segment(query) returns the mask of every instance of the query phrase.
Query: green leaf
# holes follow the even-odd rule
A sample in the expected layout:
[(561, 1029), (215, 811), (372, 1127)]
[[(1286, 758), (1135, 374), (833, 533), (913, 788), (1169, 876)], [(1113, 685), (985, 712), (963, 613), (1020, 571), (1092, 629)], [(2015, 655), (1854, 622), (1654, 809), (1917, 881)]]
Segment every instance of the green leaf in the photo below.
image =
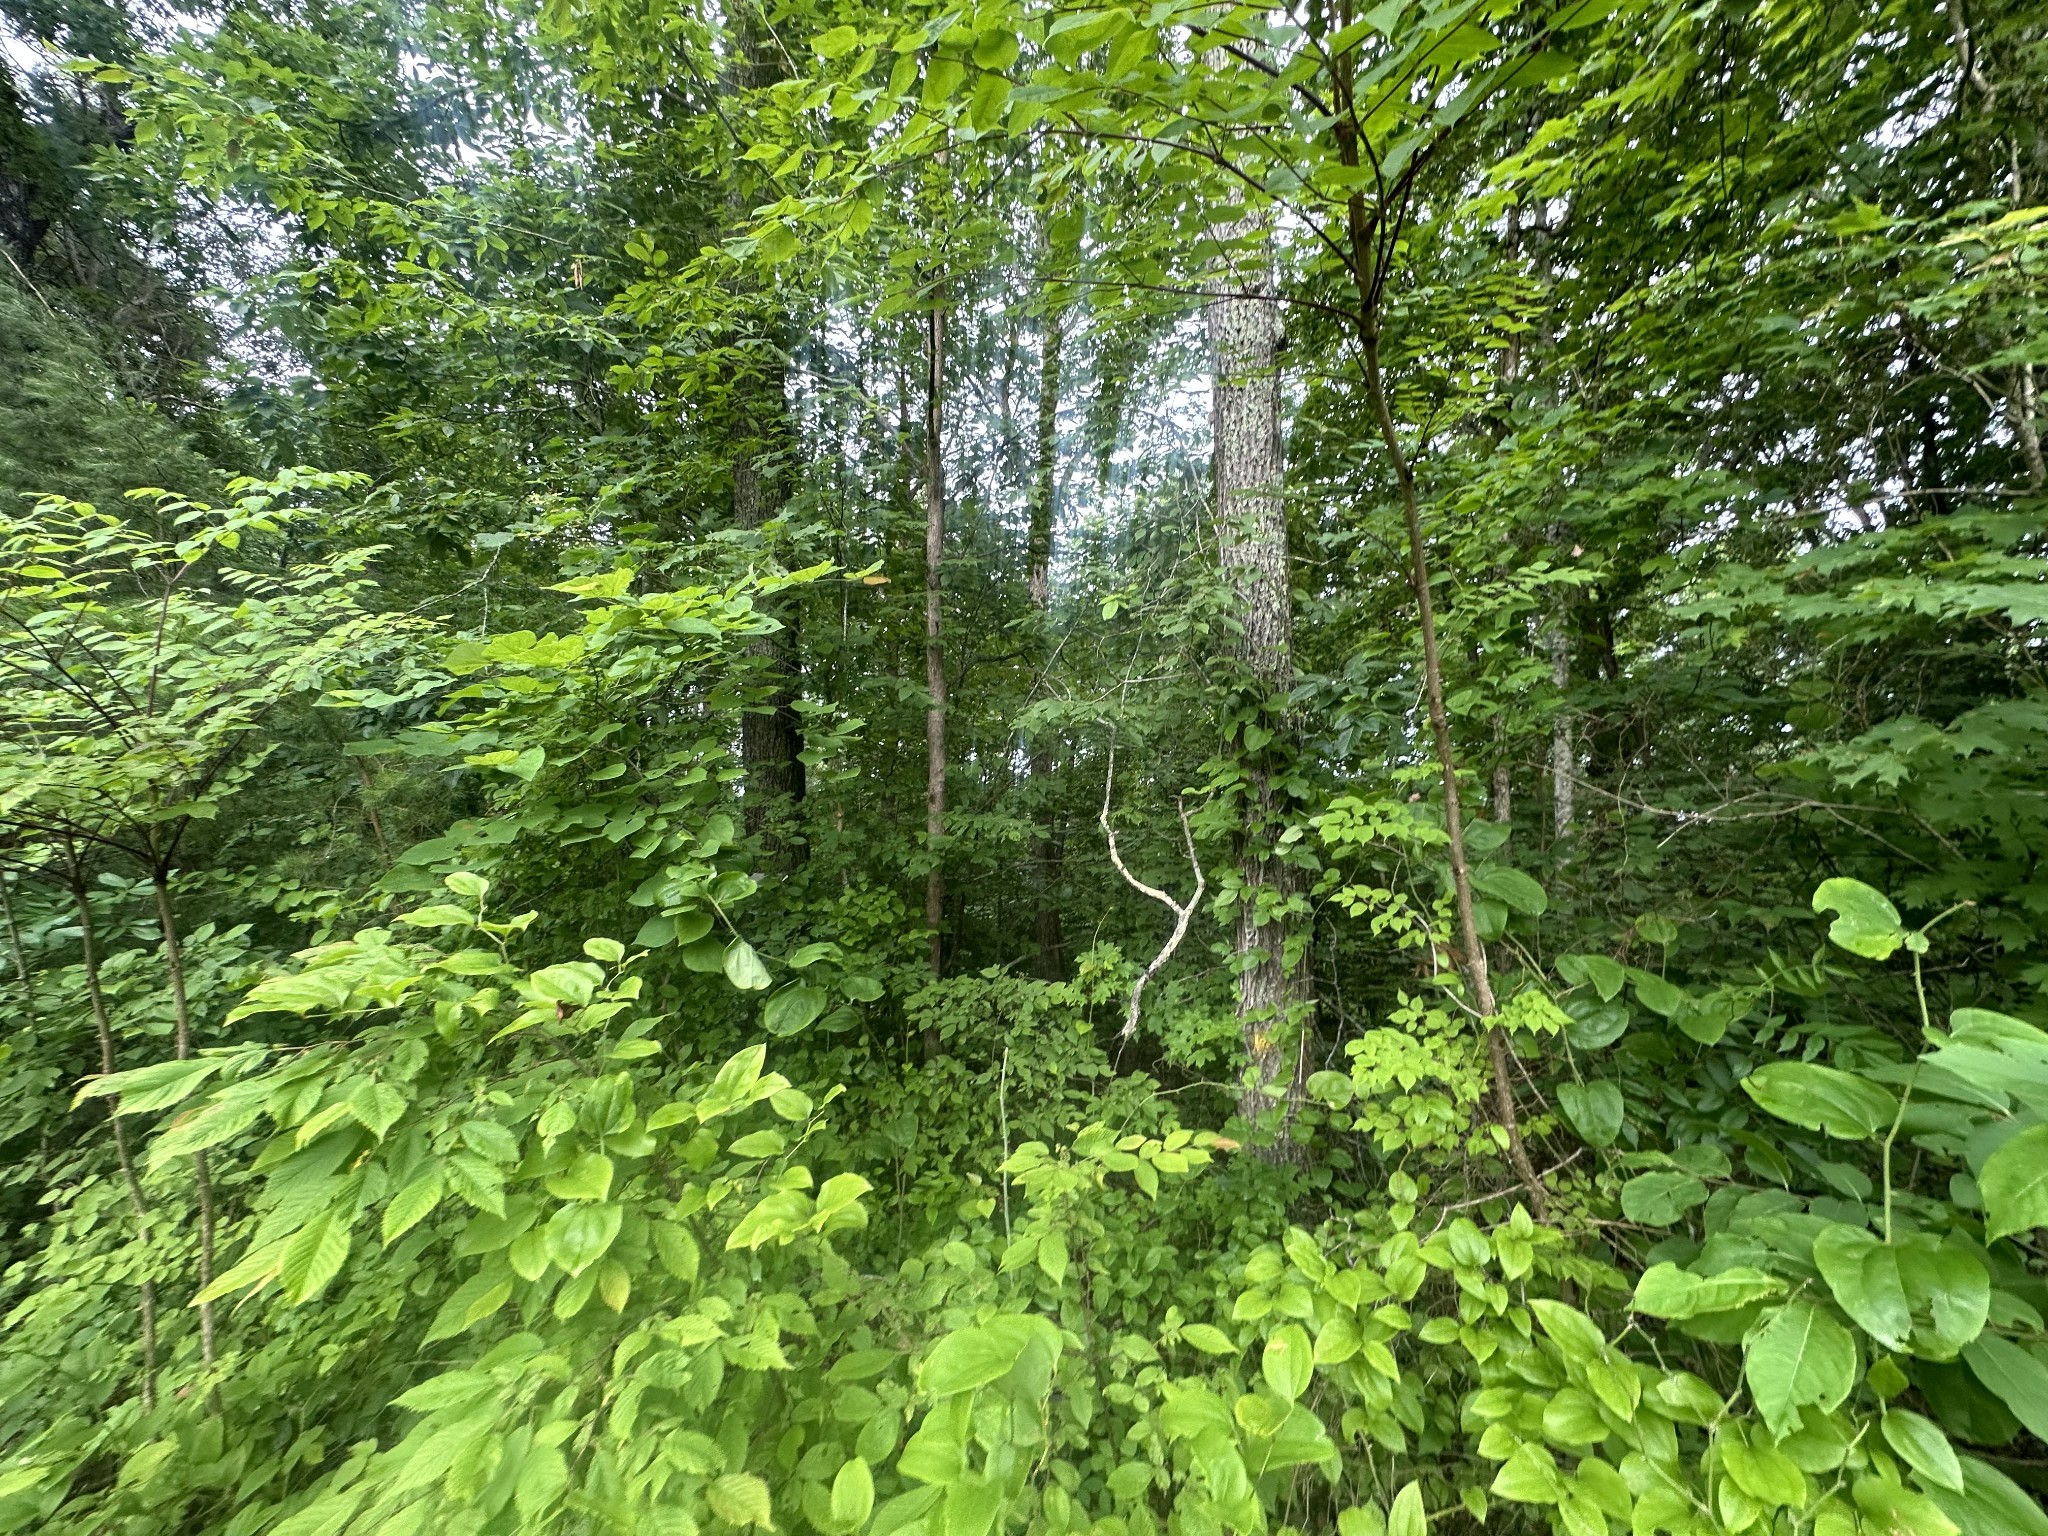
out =
[(1588, 1145), (1598, 1148), (1612, 1146), (1624, 1122), (1625, 1108), (1622, 1093), (1616, 1084), (1602, 1079), (1590, 1082), (1561, 1084), (1556, 1091), (1560, 1107), (1571, 1126)]
[(316, 1297), (340, 1270), (350, 1248), (350, 1222), (335, 1211), (321, 1211), (298, 1232), (287, 1246), (280, 1262), (279, 1279), (285, 1298), (296, 1306)]
[(820, 988), (804, 984), (787, 986), (769, 998), (763, 1009), (763, 1027), (770, 1035), (789, 1036), (802, 1032), (821, 1016), (829, 1000), (827, 993)]
[(786, 1240), (802, 1230), (812, 1219), (813, 1207), (810, 1197), (799, 1190), (785, 1189), (772, 1192), (751, 1208), (727, 1237), (726, 1251), (742, 1249), (756, 1250), (770, 1242)]
[(1660, 1263), (1649, 1268), (1638, 1281), (1632, 1309), (1651, 1316), (1676, 1320), (1738, 1309), (1784, 1291), (1783, 1281), (1753, 1267), (1737, 1266), (1709, 1276), (1698, 1275), (1669, 1263)]
[(1602, 1002), (1611, 1002), (1620, 994), (1627, 979), (1627, 971), (1621, 964), (1608, 956), (1589, 954), (1566, 954), (1558, 957), (1556, 967), (1561, 977), (1574, 986), (1591, 985)]
[(1799, 1426), (1799, 1409), (1812, 1404), (1829, 1413), (1845, 1399), (1856, 1381), (1857, 1351), (1851, 1334), (1820, 1308), (1802, 1298), (1775, 1310), (1748, 1341), (1744, 1372), (1754, 1401), (1773, 1435), (1781, 1439)]
[(1037, 1246), (1036, 1261), (1039, 1268), (1056, 1287), (1062, 1285), (1069, 1270), (1070, 1260), (1066, 1240), (1060, 1232), (1053, 1230), (1044, 1234)]
[(1977, 1180), (1987, 1217), (1985, 1231), (1986, 1241), (2048, 1225), (2048, 1124), (2036, 1124), (2007, 1139), (1985, 1162)]
[(597, 985), (603, 981), (603, 972), (593, 963), (578, 961), (549, 966), (531, 974), (526, 985), (531, 996), (540, 1001), (553, 1002), (579, 1007), (590, 1004)]
[(1514, 911), (1526, 916), (1540, 916), (1547, 908), (1547, 897), (1541, 885), (1527, 874), (1508, 865), (1480, 865), (1472, 874), (1472, 883), (1475, 888), (1505, 904)]
[(387, 1246), (430, 1214), (444, 1196), (444, 1180), (439, 1167), (430, 1167), (391, 1198), (382, 1216), (381, 1233), (383, 1243)]
[(118, 1113), (142, 1113), (164, 1108), (183, 1100), (228, 1063), (225, 1057), (213, 1056), (163, 1062), (118, 1073), (91, 1078), (74, 1094), (73, 1105), (92, 1097), (119, 1096)]
[(1628, 974), (1634, 986), (1637, 997), (1644, 1007), (1665, 1018), (1670, 1018), (1686, 1003), (1688, 996), (1682, 988), (1652, 973), (1631, 968)]
[(1411, 1481), (1402, 1488), (1393, 1501), (1389, 1511), (1386, 1528), (1387, 1536), (1426, 1536), (1428, 1522), (1420, 1483)]
[(1899, 1456), (1915, 1469), (1925, 1483), (1959, 1492), (1964, 1489), (1960, 1462), (1946, 1435), (1932, 1422), (1919, 1414), (1900, 1409), (1891, 1409), (1884, 1414), (1881, 1424), (1884, 1439)]
[(1897, 1251), (1867, 1231), (1837, 1223), (1824, 1229), (1813, 1241), (1814, 1262), (1840, 1306), (1862, 1328), (1890, 1350), (1905, 1350), (1912, 1328), (1911, 1311), (1899, 1271)]
[(735, 939), (724, 950), (721, 965), (724, 973), (733, 986), (743, 991), (766, 990), (772, 983), (772, 977), (752, 946), (743, 940)]
[(1287, 1402), (1295, 1402), (1307, 1390), (1314, 1368), (1313, 1346), (1305, 1330), (1299, 1324), (1288, 1324), (1269, 1338), (1264, 1349), (1261, 1366), (1263, 1377), (1272, 1390)]
[(537, 1524), (561, 1499), (569, 1486), (569, 1470), (566, 1457), (558, 1447), (550, 1445), (532, 1445), (527, 1451), (515, 1485), (514, 1498), (517, 1509), (524, 1520)]
[(1984, 1334), (1962, 1351), (1962, 1357), (1979, 1382), (2002, 1402), (2024, 1426), (2038, 1438), (2048, 1440), (2048, 1366), (2037, 1353), (2001, 1336)]
[(764, 1158), (778, 1155), (786, 1148), (786, 1139), (781, 1132), (771, 1129), (764, 1129), (735, 1139), (727, 1148), (731, 1155), (744, 1158)]
[(1830, 927), (1828, 936), (1838, 946), (1860, 956), (1877, 960), (1888, 959), (1907, 939), (1897, 910), (1883, 894), (1860, 881), (1839, 877), (1822, 882), (1814, 894), (1812, 905), (1815, 913), (1838, 912)]
[(578, 1203), (562, 1207), (547, 1226), (547, 1252), (554, 1263), (572, 1276), (580, 1274), (605, 1254), (618, 1234), (623, 1220), (623, 1208), (612, 1204), (595, 1205)]
[(1639, 1175), (1625, 1183), (1621, 1192), (1621, 1206), (1628, 1219), (1649, 1226), (1668, 1226), (1675, 1222), (1687, 1211), (1705, 1202), (1709, 1193), (1704, 1183), (1692, 1175), (1674, 1171), (1659, 1171)]
[(1966, 1536), (2048, 1536), (2048, 1516), (2038, 1499), (2025, 1491), (2000, 1472), (1974, 1457), (1960, 1458), (1963, 1492), (1959, 1494), (1936, 1486), (1929, 1489), (1929, 1495)]
[(608, 1198), (614, 1175), (613, 1160), (600, 1152), (585, 1152), (574, 1159), (567, 1168), (548, 1176), (545, 1182), (550, 1193), (564, 1200), (599, 1202)]
[(769, 1488), (761, 1478), (749, 1473), (728, 1473), (716, 1479), (705, 1490), (705, 1497), (713, 1513), (720, 1519), (733, 1526), (750, 1525), (773, 1532), (772, 1505)]
[(1758, 1069), (1742, 1081), (1743, 1088), (1760, 1107), (1779, 1118), (1846, 1140), (1871, 1139), (1890, 1127), (1899, 1103), (1888, 1090), (1867, 1080), (1835, 1069), (1807, 1062), (1775, 1062)]
[(829, 29), (812, 40), (812, 47), (819, 57), (829, 60), (841, 57), (859, 47), (859, 33), (852, 25), (840, 25)]
[(1000, 1334), (986, 1328), (972, 1327), (947, 1335), (935, 1345), (918, 1370), (919, 1390), (941, 1399), (971, 1390), (1003, 1377), (1017, 1361), (1028, 1341), (1023, 1335)]
[(830, 1513), (837, 1530), (848, 1533), (860, 1531), (866, 1524), (873, 1510), (875, 1490), (871, 1470), (865, 1460), (857, 1456), (843, 1464), (833, 1482), (830, 1499)]
[(1239, 1349), (1224, 1331), (1210, 1324), (1194, 1323), (1184, 1327), (1181, 1332), (1181, 1340), (1203, 1353), (1213, 1355), (1235, 1355)]
[(1557, 1503), (1564, 1489), (1553, 1455), (1543, 1447), (1524, 1443), (1509, 1457), (1489, 1489), (1495, 1496), (1516, 1502), (1546, 1504)]

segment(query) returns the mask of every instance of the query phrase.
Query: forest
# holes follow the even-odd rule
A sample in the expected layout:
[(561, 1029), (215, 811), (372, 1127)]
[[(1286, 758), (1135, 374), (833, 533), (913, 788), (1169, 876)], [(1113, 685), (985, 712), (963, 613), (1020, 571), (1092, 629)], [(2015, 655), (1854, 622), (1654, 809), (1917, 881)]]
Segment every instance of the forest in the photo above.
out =
[(0, 0), (0, 1536), (2048, 1536), (2048, 7), (2015, 0)]

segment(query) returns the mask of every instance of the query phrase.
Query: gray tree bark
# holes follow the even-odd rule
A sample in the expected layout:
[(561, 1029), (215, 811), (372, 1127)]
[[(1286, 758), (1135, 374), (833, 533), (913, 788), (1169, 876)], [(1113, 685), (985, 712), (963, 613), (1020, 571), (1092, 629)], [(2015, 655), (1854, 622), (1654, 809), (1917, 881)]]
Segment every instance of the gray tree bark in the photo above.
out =
[(1243, 631), (1238, 658), (1264, 701), (1260, 716), (1275, 738), (1260, 750), (1242, 754), (1248, 789), (1242, 857), (1243, 894), (1235, 942), (1240, 971), (1237, 1009), (1249, 1067), (1240, 1109), (1254, 1123), (1277, 1104), (1282, 1114), (1278, 1153), (1291, 1148), (1290, 1124), (1302, 1098), (1313, 1009), (1312, 979), (1305, 963), (1290, 970), (1286, 956), (1291, 939), (1299, 948), (1298, 919), (1260, 908), (1283, 906), (1297, 894), (1296, 872), (1269, 851), (1285, 820), (1268, 765), (1291, 744), (1286, 699), (1293, 683), (1291, 582), (1284, 504), (1278, 355), (1281, 332), (1269, 233), (1262, 220), (1247, 219), (1215, 231), (1236, 255), (1217, 276), (1224, 294), (1207, 303), (1206, 318), (1213, 368), (1212, 405), (1213, 463), (1220, 564), (1239, 608)]

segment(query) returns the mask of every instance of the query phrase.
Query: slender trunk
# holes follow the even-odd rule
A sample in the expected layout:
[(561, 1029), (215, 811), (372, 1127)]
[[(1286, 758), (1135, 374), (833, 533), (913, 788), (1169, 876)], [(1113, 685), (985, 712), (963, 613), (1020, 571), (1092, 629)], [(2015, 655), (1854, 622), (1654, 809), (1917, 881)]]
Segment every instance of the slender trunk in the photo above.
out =
[(11, 899), (11, 882), (0, 877), (0, 912), (4, 914), (11, 957), (23, 997), (23, 1019), (32, 1029), (37, 1023), (35, 991), (31, 972), (26, 963), (25, 953)]
[[(802, 802), (806, 792), (801, 719), (796, 708), (800, 614), (795, 604), (787, 598), (764, 599), (759, 607), (781, 627), (752, 641), (749, 653), (762, 661), (767, 680), (766, 696), (742, 716), (741, 754), (744, 777), (743, 817), (748, 834), (761, 836), (771, 858), (786, 864), (803, 858), (802, 842), (782, 836), (775, 824)], [(758, 529), (780, 511), (775, 482), (755, 454), (758, 439), (740, 444), (732, 466), (734, 517), (739, 528)], [(763, 411), (781, 412), (779, 390), (771, 405), (763, 390)]]
[[(748, 652), (760, 662), (766, 683), (762, 698), (742, 715), (743, 822), (749, 835), (759, 837), (769, 861), (785, 870), (805, 857), (805, 844), (787, 833), (787, 824), (806, 792), (801, 719), (796, 707), (800, 666), (800, 609), (792, 597), (760, 599), (757, 607), (780, 627), (752, 642)], [(765, 359), (758, 364), (741, 364), (746, 373), (734, 384), (731, 438), (734, 523), (741, 529), (758, 530), (780, 513), (782, 500), (775, 455), (789, 444), (786, 369), (781, 352), (785, 319), (768, 293), (752, 293), (750, 334), (745, 338)], [(726, 77), (736, 89), (755, 92), (774, 86), (787, 72), (764, 18), (748, 0), (726, 10), (733, 33), (732, 63)], [(760, 188), (742, 174), (744, 162), (728, 180), (727, 218), (732, 227), (742, 227)]]
[(2038, 422), (2039, 406), (2034, 363), (2017, 364), (2011, 371), (2012, 383), (2007, 396), (2007, 413), (2020, 447), (2026, 467), (2029, 489), (2039, 492), (2048, 482), (2048, 462), (2044, 457)]
[(1512, 822), (1512, 779), (1510, 766), (1505, 756), (1506, 751), (1505, 730), (1496, 729), (1496, 751), (1501, 754), (1492, 771), (1491, 804), (1492, 818), (1495, 822), (1505, 824)]
[[(153, 863), (151, 874), (161, 932), (163, 955), (173, 1003), (176, 1059), (185, 1060), (191, 1056), (191, 1026), (182, 949), (169, 889), (167, 872), (160, 863)], [(215, 1213), (208, 1156), (203, 1150), (194, 1153), (195, 1188), (199, 1220), (199, 1289), (202, 1293), (213, 1280), (215, 1257)], [(217, 1359), (214, 1307), (210, 1301), (198, 1304), (203, 1361), (210, 1369)]]
[[(929, 963), (935, 980), (943, 974), (942, 940), (946, 893), (941, 851), (945, 834), (946, 800), (946, 731), (947, 683), (944, 663), (942, 587), (946, 505), (943, 456), (943, 410), (945, 311), (941, 297), (935, 294), (926, 329), (928, 371), (925, 432), (926, 588), (927, 758), (927, 839), (931, 865), (927, 880), (925, 914), (929, 935)], [(943, 1050), (935, 1029), (927, 1029), (924, 1045), (929, 1058)]]
[[(1382, 279), (1362, 191), (1353, 191), (1348, 202), (1349, 267), (1358, 305), (1355, 316), (1371, 407), (1383, 443), (1395, 471), (1409, 546), (1409, 580), (1416, 600), (1422, 643), (1428, 716), (1441, 777), (1463, 973), (1475, 1008), (1485, 1025), (1495, 1107), (1513, 1168), (1525, 1188), (1535, 1217), (1548, 1219), (1548, 1197), (1528, 1155), (1515, 1105), (1506, 1035), (1492, 1020), (1498, 1015), (1485, 949), (1478, 936), (1459, 794), (1456, 760), (1448, 723), (1426, 548), (1413, 473), (1392, 417), (1380, 362), (1379, 303)], [(1342, 164), (1355, 170), (1360, 164), (1358, 128), (1349, 63), (1341, 60), (1334, 85), (1338, 112), (1334, 130)]]
[[(1030, 599), (1038, 617), (1041, 645), (1049, 644), (1050, 573), (1056, 528), (1056, 493), (1058, 458), (1058, 413), (1062, 374), (1065, 321), (1064, 295), (1048, 292), (1041, 351), (1036, 414), (1035, 453), (1030, 488), (1027, 577)], [(1046, 817), (1045, 831), (1035, 839), (1033, 851), (1036, 877), (1034, 927), (1038, 972), (1043, 980), (1059, 980), (1064, 974), (1064, 932), (1058, 900), (1059, 867), (1064, 847), (1060, 829), (1054, 824), (1049, 802), (1057, 767), (1051, 743), (1043, 738), (1033, 742), (1030, 771), (1040, 814)]]
[(1545, 640), (1551, 663), (1552, 682), (1558, 696), (1558, 705), (1552, 719), (1550, 753), (1553, 796), (1553, 822), (1555, 838), (1561, 843), (1571, 835), (1574, 820), (1577, 765), (1571, 718), (1564, 704), (1571, 680), (1569, 640), (1561, 607), (1547, 626)]
[(382, 861), (387, 870), (393, 867), (394, 859), (374, 798), (374, 781), (367, 765), (361, 757), (350, 757), (350, 761), (353, 765), (362, 790), (364, 810)]
[(1294, 745), (1287, 700), (1293, 682), (1291, 586), (1282, 483), (1279, 368), (1280, 320), (1273, 280), (1270, 235), (1262, 220), (1248, 219), (1215, 231), (1227, 250), (1250, 244), (1250, 253), (1218, 274), (1229, 295), (1210, 300), (1205, 315), (1212, 356), (1212, 433), (1219, 562), (1241, 609), (1243, 632), (1238, 651), (1255, 701), (1254, 720), (1270, 738), (1263, 746), (1239, 749), (1247, 786), (1236, 951), (1239, 974), (1237, 1011), (1249, 1064), (1240, 1110), (1254, 1125), (1279, 1102), (1280, 1125), (1273, 1155), (1292, 1155), (1291, 1124), (1303, 1096), (1313, 1007), (1313, 980), (1307, 964), (1289, 965), (1289, 949), (1299, 949), (1299, 920), (1290, 909), (1298, 893), (1295, 871), (1273, 851), (1288, 816), (1273, 776)]
[(1529, 1157), (1521, 1131), (1513, 1094), (1508, 1044), (1504, 1031), (1491, 1021), (1498, 1015), (1485, 948), (1478, 934), (1459, 795), (1455, 755), (1446, 711), (1426, 549), (1412, 475), (1388, 407), (1379, 359), (1377, 334), (1368, 326), (1362, 338), (1369, 393), (1384, 444), (1393, 459), (1400, 488), (1410, 554), (1409, 579), (1418, 604), (1429, 721), (1440, 770), (1463, 970), (1475, 1009), (1485, 1024), (1496, 1112), (1508, 1142), (1509, 1159), (1528, 1194), (1537, 1219), (1548, 1220), (1547, 1195)]
[[(122, 1178), (136, 1219), (141, 1265), (138, 1304), (142, 1368), (140, 1395), (144, 1412), (152, 1410), (156, 1399), (157, 1341), (155, 1288), (150, 1272), (150, 1212), (135, 1167), (124, 1123), (109, 1101), (110, 1123)], [(84, 979), (97, 1034), (101, 1073), (109, 1076), (117, 1070), (113, 1035), (100, 981), (97, 947), (87, 888), (74, 862), (71, 887), (80, 933)]]

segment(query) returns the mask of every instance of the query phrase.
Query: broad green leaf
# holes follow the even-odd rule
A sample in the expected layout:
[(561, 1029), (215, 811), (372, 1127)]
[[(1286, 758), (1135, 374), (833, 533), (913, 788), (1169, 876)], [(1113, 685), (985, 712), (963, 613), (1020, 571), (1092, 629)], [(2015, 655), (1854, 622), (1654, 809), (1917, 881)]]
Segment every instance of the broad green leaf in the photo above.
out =
[(1758, 1069), (1742, 1081), (1743, 1088), (1760, 1107), (1779, 1118), (1846, 1140), (1870, 1139), (1888, 1130), (1898, 1110), (1898, 1100), (1882, 1086), (1833, 1068), (1805, 1062), (1774, 1062)]
[(1289, 1403), (1299, 1399), (1306, 1390), (1314, 1370), (1313, 1346), (1305, 1330), (1299, 1324), (1288, 1324), (1268, 1339), (1263, 1352), (1261, 1365), (1262, 1375), (1272, 1390)]
[(799, 1190), (785, 1189), (772, 1192), (754, 1205), (729, 1234), (726, 1244), (726, 1250), (757, 1249), (770, 1242), (785, 1241), (800, 1231), (811, 1221), (813, 1210), (811, 1198)]
[(1672, 1321), (1737, 1309), (1781, 1293), (1786, 1288), (1781, 1280), (1753, 1267), (1738, 1266), (1707, 1276), (1695, 1274), (1665, 1262), (1653, 1266), (1639, 1278), (1633, 1302), (1633, 1310)]
[(784, 987), (768, 999), (763, 1009), (762, 1026), (769, 1034), (784, 1037), (794, 1035), (809, 1027), (824, 1011), (829, 1000), (827, 993), (820, 988), (802, 984)]
[(1946, 1435), (1933, 1422), (1920, 1415), (1903, 1409), (1890, 1409), (1884, 1414), (1881, 1424), (1884, 1439), (1928, 1484), (1961, 1492), (1964, 1488), (1960, 1462)]
[(1598, 1148), (1611, 1146), (1619, 1134), (1625, 1115), (1625, 1106), (1619, 1086), (1609, 1081), (1596, 1080), (1591, 1082), (1560, 1084), (1556, 1092), (1560, 1107), (1570, 1125), (1588, 1145)]
[(564, 1200), (600, 1202), (608, 1199), (614, 1175), (613, 1160), (600, 1152), (586, 1152), (579, 1155), (564, 1169), (548, 1176), (545, 1182), (549, 1192)]
[(1471, 880), (1475, 888), (1501, 902), (1517, 913), (1527, 916), (1540, 916), (1547, 908), (1547, 897), (1541, 885), (1534, 879), (1522, 871), (1509, 866), (1486, 864), (1473, 870)]
[(1986, 1241), (2048, 1225), (2048, 1124), (2036, 1124), (2008, 1138), (1986, 1161), (1977, 1180), (1986, 1215)]
[(1206, 1354), (1215, 1355), (1235, 1355), (1238, 1351), (1237, 1347), (1223, 1330), (1212, 1325), (1195, 1322), (1184, 1327), (1181, 1332), (1181, 1338), (1192, 1347)]
[(556, 1445), (530, 1445), (521, 1464), (514, 1492), (514, 1501), (521, 1516), (527, 1521), (538, 1523), (561, 1499), (569, 1486), (569, 1470), (566, 1456)]
[(1652, 1226), (1672, 1225), (1687, 1211), (1705, 1202), (1708, 1196), (1707, 1185), (1691, 1174), (1673, 1171), (1660, 1171), (1637, 1175), (1622, 1186), (1621, 1197), (1622, 1210), (1629, 1220)]
[(1621, 964), (1608, 956), (1591, 954), (1566, 954), (1558, 957), (1556, 967), (1560, 975), (1573, 986), (1590, 985), (1602, 1002), (1612, 1002), (1621, 992), (1627, 980), (1627, 971)]
[(935, 1345), (918, 1370), (919, 1390), (941, 1398), (972, 1390), (1004, 1376), (1015, 1365), (1027, 1342), (1024, 1338), (1003, 1335), (981, 1327), (972, 1327), (949, 1334)]
[(1825, 1228), (1813, 1241), (1813, 1260), (1838, 1303), (1856, 1323), (1891, 1351), (1905, 1350), (1912, 1328), (1911, 1311), (1899, 1269), (1897, 1250), (1865, 1230), (1837, 1224)]
[(772, 983), (772, 977), (752, 946), (743, 940), (735, 939), (723, 951), (721, 965), (724, 973), (733, 986), (743, 991), (766, 990)]
[(1062, 1285), (1069, 1269), (1070, 1260), (1066, 1241), (1063, 1235), (1056, 1230), (1045, 1233), (1037, 1246), (1036, 1259), (1038, 1267), (1055, 1286)]
[(430, 1167), (392, 1197), (382, 1216), (381, 1231), (382, 1240), (387, 1246), (430, 1214), (443, 1197), (444, 1181), (439, 1167)]
[(1386, 1528), (1387, 1536), (1426, 1536), (1428, 1523), (1421, 1486), (1418, 1482), (1411, 1481), (1405, 1485), (1395, 1497), (1389, 1509)]
[(1825, 881), (1816, 889), (1811, 906), (1816, 913), (1834, 912), (1838, 914), (1830, 925), (1829, 938), (1840, 947), (1865, 958), (1887, 960), (1907, 939), (1897, 910), (1883, 894), (1860, 881), (1839, 876)]
[(2006, 1405), (2016, 1418), (2039, 1439), (2048, 1439), (2048, 1365), (2040, 1354), (2009, 1339), (1985, 1333), (1962, 1351), (1962, 1357), (1979, 1382)]
[(313, 1217), (288, 1244), (280, 1262), (279, 1281), (286, 1299), (296, 1305), (315, 1298), (339, 1271), (347, 1256), (350, 1245), (350, 1222), (337, 1212), (323, 1211)]
[(618, 1234), (623, 1220), (623, 1209), (616, 1205), (579, 1203), (562, 1207), (547, 1226), (547, 1251), (554, 1263), (572, 1276), (579, 1275), (605, 1254)]
[(1773, 1435), (1781, 1438), (1798, 1427), (1800, 1409), (1810, 1404), (1830, 1412), (1848, 1396), (1856, 1377), (1857, 1353), (1853, 1337), (1819, 1307), (1805, 1300), (1795, 1300), (1772, 1312), (1746, 1343), (1745, 1375), (1754, 1401)]
[(837, 1529), (844, 1532), (857, 1532), (865, 1526), (873, 1510), (875, 1490), (871, 1471), (866, 1461), (857, 1456), (844, 1463), (835, 1477), (830, 1494), (830, 1514)]
[(772, 1517), (772, 1502), (767, 1484), (759, 1477), (749, 1473), (728, 1473), (716, 1479), (705, 1490), (705, 1497), (713, 1513), (732, 1526), (751, 1526), (771, 1531), (775, 1529)]

